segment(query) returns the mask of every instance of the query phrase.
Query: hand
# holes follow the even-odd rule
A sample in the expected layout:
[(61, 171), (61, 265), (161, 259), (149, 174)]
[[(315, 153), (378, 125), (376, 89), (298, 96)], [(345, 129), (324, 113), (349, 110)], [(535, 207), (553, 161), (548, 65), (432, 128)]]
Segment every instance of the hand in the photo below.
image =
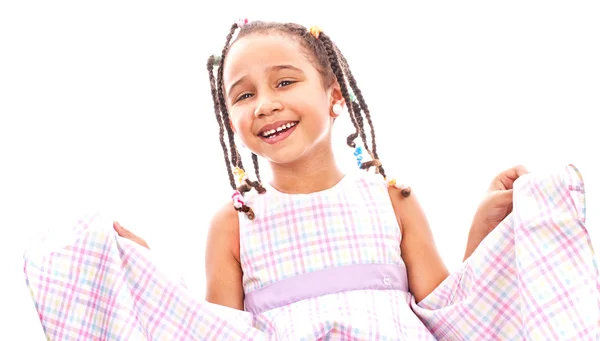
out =
[(506, 170), (495, 177), (490, 186), (487, 194), (483, 201), (480, 205), (474, 220), (482, 226), (476, 225), (477, 228), (482, 228), (488, 234), (502, 221), (512, 212), (513, 188), (514, 182), (521, 176), (528, 173), (526, 168), (520, 165)]
[(149, 249), (149, 247), (145, 240), (138, 236), (134, 234), (130, 231), (121, 226), (117, 221), (113, 222), (113, 227), (119, 236), (130, 240), (148, 249)]
[(518, 165), (503, 172), (496, 176), (489, 187), (489, 191), (504, 190), (512, 190), (514, 182), (521, 176), (530, 172), (522, 165)]
[(503, 172), (496, 176), (492, 182), (484, 199), (479, 206), (473, 219), (469, 237), (465, 259), (469, 257), (482, 240), (491, 232), (512, 212), (513, 194), (513, 183), (521, 176), (528, 173), (525, 167), (521, 166), (516, 166)]

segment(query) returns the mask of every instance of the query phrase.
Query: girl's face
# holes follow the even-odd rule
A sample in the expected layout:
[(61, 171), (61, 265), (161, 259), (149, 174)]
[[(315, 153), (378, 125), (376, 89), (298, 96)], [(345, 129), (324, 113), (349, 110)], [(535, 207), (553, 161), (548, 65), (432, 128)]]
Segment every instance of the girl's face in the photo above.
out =
[(270, 35), (254, 34), (240, 39), (232, 45), (226, 59), (223, 72), (224, 93), (233, 129), (247, 147), (255, 153), (275, 163), (284, 164), (299, 160), (316, 146), (327, 146), (330, 140), (333, 119), (331, 114), (333, 104), (337, 103), (342, 104), (343, 100), (338, 83), (328, 89), (324, 88), (322, 76), (308, 58), (308, 51), (303, 50), (299, 43), (289, 37), (278, 34)]

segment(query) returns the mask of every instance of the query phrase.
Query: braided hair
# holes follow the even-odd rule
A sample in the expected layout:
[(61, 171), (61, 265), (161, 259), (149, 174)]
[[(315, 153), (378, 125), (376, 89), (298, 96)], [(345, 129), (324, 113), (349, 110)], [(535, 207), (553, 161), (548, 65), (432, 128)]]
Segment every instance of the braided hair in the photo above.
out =
[[(257, 33), (265, 34), (272, 33), (278, 33), (287, 35), (298, 41), (310, 54), (313, 64), (322, 77), (324, 85), (328, 88), (337, 80), (343, 97), (348, 104), (347, 109), (355, 131), (347, 137), (346, 144), (352, 148), (356, 147), (355, 139), (360, 138), (364, 147), (371, 157), (370, 161), (362, 162), (361, 168), (365, 170), (375, 167), (376, 172), (385, 178), (386, 174), (382, 164), (379, 160), (375, 138), (375, 132), (369, 109), (353, 75), (346, 59), (338, 48), (328, 35), (320, 31), (315, 34), (301, 25), (290, 23), (282, 23), (255, 21), (250, 23), (242, 22), (233, 24), (230, 29), (220, 56), (212, 56), (208, 58), (207, 65), (215, 115), (219, 128), (219, 138), (222, 149), (231, 187), (242, 195), (254, 188), (260, 195), (266, 191), (261, 183), (257, 154), (251, 153), (256, 181), (252, 181), (245, 177), (239, 180), (240, 186), (236, 185), (234, 170), (238, 169), (245, 173), (243, 162), (235, 143), (235, 136), (231, 126), (225, 99), (223, 81), (223, 68), (225, 59), (232, 44), (233, 35), (239, 30), (236, 40)], [(254, 211), (244, 203), (236, 205), (236, 210), (245, 213), (250, 219), (254, 219)], [(365, 118), (369, 126), (371, 142), (369, 147), (364, 125)], [(401, 194), (407, 198), (410, 194), (410, 189), (403, 189)]]

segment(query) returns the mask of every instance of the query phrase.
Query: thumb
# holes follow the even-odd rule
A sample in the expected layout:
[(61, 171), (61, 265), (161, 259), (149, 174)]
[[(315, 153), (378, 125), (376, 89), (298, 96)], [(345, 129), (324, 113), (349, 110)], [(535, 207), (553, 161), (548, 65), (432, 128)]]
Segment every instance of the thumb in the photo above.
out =
[(120, 237), (129, 237), (133, 234), (132, 233), (123, 227), (122, 227), (118, 221), (114, 221), (116, 222), (113, 222), (113, 227)]
[(517, 174), (519, 177), (529, 173), (529, 172), (524, 166), (520, 165), (516, 167), (516, 170)]
[(113, 227), (120, 237), (122, 237), (130, 240), (148, 249), (150, 249), (146, 241), (142, 238), (136, 235), (130, 231), (121, 226), (117, 221), (113, 221)]

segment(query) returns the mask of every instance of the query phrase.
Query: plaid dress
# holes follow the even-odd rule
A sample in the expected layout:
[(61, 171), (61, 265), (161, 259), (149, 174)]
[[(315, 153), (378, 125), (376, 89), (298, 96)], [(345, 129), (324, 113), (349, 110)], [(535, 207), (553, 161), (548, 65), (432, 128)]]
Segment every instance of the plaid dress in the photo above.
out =
[(84, 217), (66, 234), (43, 239), (25, 253), (25, 276), (48, 340), (523, 340), (598, 340), (600, 336), (600, 278), (585, 223), (585, 196), (583, 180), (575, 167), (569, 166), (550, 175), (528, 174), (515, 182), (513, 212), (479, 246), (471, 256), (418, 305), (408, 291), (406, 271), (398, 248), (401, 238), (387, 190), (381, 178), (364, 173), (350, 174), (332, 188), (318, 193), (289, 195), (270, 188), (265, 195), (247, 198), (257, 216), (253, 222), (240, 215), (240, 249), (245, 297), (245, 311), (238, 311), (198, 300), (154, 264), (149, 251), (115, 235), (111, 222), (98, 215)]
[(316, 340), (320, 339), (349, 340), (435, 340), (427, 328), (411, 310), (406, 270), (400, 251), (401, 233), (386, 185), (381, 176), (358, 171), (346, 175), (342, 180), (330, 189), (310, 194), (286, 194), (269, 187), (264, 195), (254, 194), (246, 200), (257, 216), (253, 221), (240, 214), (240, 259), (243, 272), (243, 285), (245, 293), (245, 309), (253, 313), (255, 327), (284, 340)]

